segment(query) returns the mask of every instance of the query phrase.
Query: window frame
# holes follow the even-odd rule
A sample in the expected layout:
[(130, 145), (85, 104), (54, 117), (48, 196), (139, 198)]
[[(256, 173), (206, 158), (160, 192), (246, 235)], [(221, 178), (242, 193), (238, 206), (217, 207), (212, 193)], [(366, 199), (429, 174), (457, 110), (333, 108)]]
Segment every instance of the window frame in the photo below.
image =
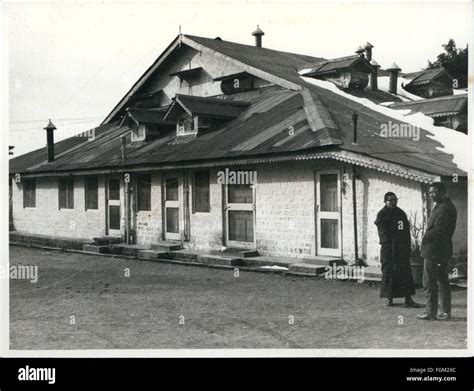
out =
[[(84, 208), (85, 206), (85, 211), (92, 210), (98, 210), (99, 208), (99, 181), (98, 176), (86, 176), (84, 180), (84, 193), (85, 197), (84, 201), (85, 203)], [(96, 185), (95, 203), (96, 207), (90, 207), (89, 208), (88, 203), (90, 199), (89, 192), (89, 181), (90, 181), (95, 179)]]
[[(74, 179), (75, 178), (72, 177), (68, 178), (60, 178), (58, 181), (58, 209), (61, 210), (63, 209), (72, 210), (74, 209)], [(63, 183), (66, 182), (66, 187), (65, 191), (66, 191), (65, 197), (66, 205), (64, 206), (61, 205), (61, 184)], [(71, 184), (72, 189), (68, 189), (68, 184)], [(69, 201), (69, 197), (71, 197), (71, 204), (69, 204), (68, 199)]]
[[(210, 190), (211, 184), (210, 171), (208, 170), (198, 170), (193, 172), (192, 181), (192, 212), (193, 214), (202, 213), (211, 213)], [(196, 174), (201, 174), (206, 172), (208, 181), (207, 182), (207, 188), (208, 197), (206, 206), (205, 210), (197, 210), (197, 198), (196, 196), (198, 187), (196, 184)]]
[[(25, 179), (23, 183), (23, 208), (36, 208), (36, 180), (33, 178), (29, 179)], [(32, 196), (33, 193), (33, 198)]]
[[(151, 174), (139, 174), (136, 178), (136, 208), (137, 212), (141, 212), (143, 211), (148, 212), (152, 210), (152, 199), (151, 195), (152, 187), (152, 178)], [(141, 203), (142, 201), (140, 195), (141, 197), (141, 190), (143, 185), (144, 184), (140, 185), (141, 182), (146, 183), (141, 179), (145, 177), (149, 178), (149, 182), (145, 182), (150, 184), (146, 186), (146, 190), (150, 193), (147, 195), (148, 201), (148, 205), (145, 206), (145, 209)]]

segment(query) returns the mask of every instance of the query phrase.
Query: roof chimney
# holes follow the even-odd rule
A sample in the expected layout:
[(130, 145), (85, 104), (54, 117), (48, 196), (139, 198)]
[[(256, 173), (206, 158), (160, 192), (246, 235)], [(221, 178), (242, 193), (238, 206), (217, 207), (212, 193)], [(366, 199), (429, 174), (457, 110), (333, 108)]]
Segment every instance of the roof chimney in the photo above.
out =
[(251, 34), (254, 36), (255, 36), (255, 46), (258, 47), (262, 47), (262, 37), (264, 34), (264, 33), (259, 27), (259, 25), (257, 25), (257, 29)]
[(374, 46), (368, 42), (367, 42), (364, 47), (365, 51), (365, 57), (369, 63), (372, 59), (372, 49)]
[(55, 156), (54, 155), (54, 130), (56, 130), (56, 128), (54, 124), (52, 122), (50, 118), (47, 126), (42, 129), (46, 129), (47, 137), (47, 161), (50, 162), (54, 161)]
[(372, 59), (370, 62), (374, 70), (374, 71), (369, 77), (369, 85), (372, 91), (377, 91), (378, 89), (378, 68), (380, 68), (380, 66), (376, 61)]
[(397, 94), (397, 90), (398, 74), (401, 70), (397, 64), (393, 63), (387, 70), (390, 74), (389, 87), (389, 92), (393, 94)]

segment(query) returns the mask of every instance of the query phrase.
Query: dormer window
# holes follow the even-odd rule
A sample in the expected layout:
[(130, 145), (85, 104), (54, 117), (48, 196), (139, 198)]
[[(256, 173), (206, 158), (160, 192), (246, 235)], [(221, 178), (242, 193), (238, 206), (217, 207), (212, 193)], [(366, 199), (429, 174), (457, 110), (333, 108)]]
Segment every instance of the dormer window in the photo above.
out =
[(196, 116), (191, 116), (187, 114), (183, 114), (177, 121), (177, 136), (181, 136), (188, 135), (197, 134), (198, 130), (198, 117)]
[(139, 124), (139, 125), (133, 128), (131, 132), (131, 140), (132, 142), (137, 141), (144, 141), (146, 138), (146, 125), (144, 124)]
[(194, 134), (195, 136), (200, 131), (205, 129), (209, 130), (213, 127), (237, 117), (245, 110), (249, 103), (230, 100), (192, 96), (180, 94), (176, 95), (164, 116), (164, 121), (176, 121), (177, 136)]

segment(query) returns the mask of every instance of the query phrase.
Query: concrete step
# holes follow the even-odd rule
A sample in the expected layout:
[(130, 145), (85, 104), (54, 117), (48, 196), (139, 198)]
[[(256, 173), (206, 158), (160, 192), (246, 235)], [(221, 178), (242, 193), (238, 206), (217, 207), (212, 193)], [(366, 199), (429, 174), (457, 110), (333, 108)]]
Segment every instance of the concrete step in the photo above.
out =
[(109, 246), (107, 245), (101, 245), (89, 244), (85, 244), (83, 247), (83, 251), (85, 251), (95, 253), (109, 253)]
[(159, 241), (150, 245), (152, 250), (165, 251), (174, 251), (181, 250), (182, 246), (180, 242), (170, 241)]
[(258, 256), (260, 257), (256, 257), (244, 258), (242, 260), (244, 265), (250, 267), (276, 266), (289, 267), (290, 264), (297, 263), (301, 263), (301, 259), (290, 258), (276, 257), (262, 256)]
[(297, 274), (310, 275), (314, 276), (322, 274), (326, 271), (326, 267), (324, 266), (305, 263), (295, 263), (289, 265), (289, 272)]
[(143, 245), (125, 244), (121, 243), (123, 244), (117, 244), (109, 245), (109, 251), (111, 254), (122, 255), (137, 257), (139, 252), (139, 251), (146, 250), (150, 250), (149, 246)]
[(166, 256), (168, 253), (164, 251), (148, 250), (139, 250), (138, 253), (138, 257), (139, 259), (150, 260), (157, 260)]
[(122, 238), (121, 237), (105, 236), (103, 237), (101, 237), (93, 238), (95, 246), (96, 245), (104, 245), (119, 244), (123, 242)]
[(167, 257), (171, 259), (182, 261), (194, 262), (198, 262), (199, 253), (188, 250), (178, 250), (174, 251), (171, 251), (167, 253)]
[(364, 280), (371, 281), (381, 281), (382, 277), (382, 273), (381, 268), (375, 267), (365, 267), (364, 270)]
[(235, 249), (237, 248), (225, 248), (223, 251), (219, 250), (212, 250), (209, 252), (213, 255), (225, 255), (237, 258), (259, 257), (259, 254), (257, 250)]
[(242, 260), (240, 258), (224, 257), (216, 255), (208, 254), (210, 255), (199, 255), (197, 261), (204, 264), (211, 265), (215, 265), (236, 266), (243, 266)]
[(337, 266), (346, 264), (345, 263), (345, 262), (342, 258), (338, 257), (325, 256), (321, 255), (316, 255), (318, 256), (306, 256), (302, 258), (301, 259), (302, 262), (306, 264), (310, 264), (322, 266), (331, 266), (335, 265)]

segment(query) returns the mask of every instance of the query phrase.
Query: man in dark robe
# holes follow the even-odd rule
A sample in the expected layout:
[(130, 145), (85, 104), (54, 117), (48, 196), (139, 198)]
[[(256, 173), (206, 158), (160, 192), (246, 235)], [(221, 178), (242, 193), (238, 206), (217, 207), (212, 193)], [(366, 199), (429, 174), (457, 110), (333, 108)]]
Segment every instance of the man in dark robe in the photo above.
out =
[(394, 298), (405, 297), (405, 306), (416, 308), (421, 306), (411, 299), (411, 295), (415, 294), (415, 289), (410, 264), (410, 249), (411, 245), (410, 228), (408, 220), (404, 211), (397, 207), (397, 196), (392, 192), (387, 192), (384, 197), (385, 207), (378, 212), (375, 224), (377, 225), (381, 248), (380, 258), (382, 269), (382, 280), (380, 296), (388, 299), (387, 305), (392, 306)]

